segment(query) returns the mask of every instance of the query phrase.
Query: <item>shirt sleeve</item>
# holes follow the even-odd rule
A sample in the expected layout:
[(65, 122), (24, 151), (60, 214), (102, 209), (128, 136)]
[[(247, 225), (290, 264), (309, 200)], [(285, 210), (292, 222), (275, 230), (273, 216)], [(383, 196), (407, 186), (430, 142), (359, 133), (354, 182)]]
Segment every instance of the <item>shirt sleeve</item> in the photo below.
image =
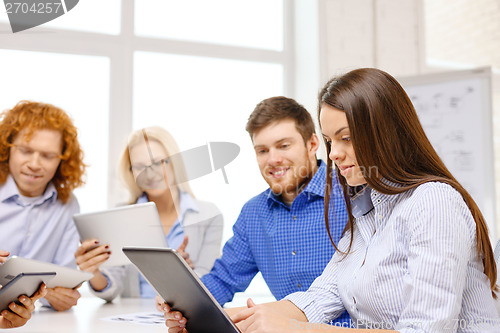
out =
[(223, 249), (223, 253), (221, 257), (215, 261), (214, 266), (210, 272), (202, 277), (201, 280), (220, 304), (222, 305), (232, 300), (235, 293), (246, 290), (251, 281), (258, 271), (257, 265), (254, 258), (245, 232), (246, 226), (244, 208), (233, 227), (233, 237), (226, 242)]
[(304, 312), (309, 322), (324, 323), (328, 323), (341, 315), (345, 310), (338, 291), (337, 276), (338, 262), (341, 257), (335, 253), (332, 258), (321, 275), (317, 277), (306, 292), (298, 292), (288, 295), (285, 299), (290, 301), (295, 304), (298, 308)]
[(102, 268), (101, 271), (106, 278), (108, 282), (107, 286), (103, 289), (97, 292), (89, 283), (89, 289), (91, 293), (100, 298), (110, 302), (119, 295), (121, 294), (124, 288), (124, 279), (127, 272), (126, 266), (115, 266), (111, 267)]
[(468, 265), (469, 261), (479, 261), (475, 252), (475, 223), (467, 206), (458, 192), (446, 184), (439, 184), (421, 195), (414, 208), (415, 216), (408, 224), (410, 238), (408, 242), (408, 275), (404, 287), (404, 307), (395, 328), (401, 333), (418, 332), (457, 332), (457, 319), (461, 310), (463, 294), (465, 288)]

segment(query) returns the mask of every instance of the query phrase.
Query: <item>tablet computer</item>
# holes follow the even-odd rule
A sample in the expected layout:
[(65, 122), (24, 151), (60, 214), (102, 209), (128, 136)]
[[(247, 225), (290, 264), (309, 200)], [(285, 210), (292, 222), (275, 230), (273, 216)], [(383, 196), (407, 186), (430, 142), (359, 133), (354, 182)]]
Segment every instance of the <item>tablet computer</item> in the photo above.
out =
[(57, 274), (54, 272), (44, 272), (42, 273), (21, 273), (16, 276), (12, 279), (0, 289), (0, 312), (6, 309), (8, 309), (8, 305), (13, 302), (20, 304), (18, 298), (23, 295), (30, 297), (37, 292), (43, 282), (46, 284)]
[(190, 333), (214, 333), (227, 332), (240, 333), (238, 329), (198, 277), (176, 250), (164, 248), (152, 248), (124, 247), (123, 251), (159, 295), (175, 310), (181, 311), (188, 320), (186, 327)]
[(0, 266), (0, 284), (5, 285), (19, 274), (24, 273), (55, 272), (56, 276), (54, 277), (46, 284), (48, 288), (62, 287), (69, 288), (74, 288), (93, 277), (92, 273), (72, 268), (21, 257), (13, 256)]
[(110, 258), (100, 266), (104, 267), (131, 264), (122, 251), (122, 247), (129, 246), (168, 247), (156, 206), (153, 201), (148, 203), (129, 205), (98, 212), (75, 214), (73, 217), (77, 228), (82, 240), (95, 238), (99, 240), (101, 244), (109, 244), (111, 252)]

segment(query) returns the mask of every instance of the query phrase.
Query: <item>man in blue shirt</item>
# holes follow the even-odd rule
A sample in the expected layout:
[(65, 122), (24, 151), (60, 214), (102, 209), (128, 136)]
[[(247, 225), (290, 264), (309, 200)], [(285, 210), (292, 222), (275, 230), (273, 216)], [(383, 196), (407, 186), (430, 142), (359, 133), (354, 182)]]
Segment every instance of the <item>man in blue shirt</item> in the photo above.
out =
[[(0, 231), (0, 247), (14, 255), (76, 268), (74, 254), (79, 244), (79, 235), (73, 222), (72, 215), (79, 212), (79, 205), (72, 193), (73, 189), (83, 184), (82, 178), (85, 168), (83, 157), (77, 138), (77, 131), (69, 116), (61, 109), (49, 104), (22, 101), (10, 110), (2, 113), (0, 125)], [(55, 310), (66, 310), (76, 304), (80, 295), (78, 290), (58, 287), (53, 289), (48, 289), (45, 298)]]
[[(316, 159), (319, 141), (315, 133), (314, 124), (308, 111), (294, 100), (284, 97), (273, 97), (259, 103), (249, 118), (246, 128), (251, 137), (260, 171), (270, 188), (253, 198), (245, 204), (233, 228), (233, 237), (226, 242), (221, 258), (217, 259), (211, 272), (202, 277), (202, 281), (221, 305), (232, 300), (235, 293), (245, 291), (254, 276), (260, 271), (270, 290), (277, 300), (297, 291), (306, 291), (314, 280), (320, 275), (334, 253), (334, 248), (325, 230), (324, 213), (325, 163)], [(347, 215), (341, 191), (332, 191), (333, 202), (330, 206), (331, 234), (334, 241), (338, 243), (347, 221)], [(347, 311), (336, 321), (345, 323), (350, 320)]]

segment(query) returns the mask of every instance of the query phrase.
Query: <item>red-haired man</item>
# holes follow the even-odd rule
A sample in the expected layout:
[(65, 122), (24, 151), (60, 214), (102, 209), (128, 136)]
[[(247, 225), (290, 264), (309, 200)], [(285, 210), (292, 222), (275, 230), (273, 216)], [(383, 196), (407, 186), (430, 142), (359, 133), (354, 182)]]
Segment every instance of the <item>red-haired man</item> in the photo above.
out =
[[(13, 108), (2, 113), (0, 123), (0, 231), (0, 248), (8, 251), (13, 255), (49, 262), (64, 266), (76, 267), (74, 254), (79, 244), (79, 236), (71, 216), (79, 211), (79, 205), (72, 193), (73, 189), (83, 184), (83, 176), (85, 169), (83, 154), (77, 139), (77, 130), (69, 116), (61, 109), (50, 104), (22, 101)], [(59, 311), (68, 309), (77, 304), (80, 294), (76, 289), (58, 287), (53, 289), (49, 289), (45, 298), (53, 308)]]

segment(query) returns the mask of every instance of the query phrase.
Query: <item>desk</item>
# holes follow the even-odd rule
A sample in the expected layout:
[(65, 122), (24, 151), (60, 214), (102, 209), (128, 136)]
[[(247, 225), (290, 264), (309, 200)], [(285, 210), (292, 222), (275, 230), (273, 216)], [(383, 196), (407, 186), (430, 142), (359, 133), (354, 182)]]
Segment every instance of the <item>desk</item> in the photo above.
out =
[(137, 324), (105, 321), (100, 319), (106, 317), (130, 313), (149, 312), (157, 312), (155, 305), (154, 299), (129, 298), (119, 299), (115, 299), (112, 303), (108, 303), (96, 297), (83, 297), (78, 300), (78, 304), (70, 310), (62, 312), (57, 312), (52, 310), (38, 309), (32, 314), (32, 318), (22, 327), (8, 330), (9, 332), (24, 333), (88, 333), (115, 332), (125, 333), (134, 332), (158, 332), (167, 333), (167, 326), (148, 326)]

